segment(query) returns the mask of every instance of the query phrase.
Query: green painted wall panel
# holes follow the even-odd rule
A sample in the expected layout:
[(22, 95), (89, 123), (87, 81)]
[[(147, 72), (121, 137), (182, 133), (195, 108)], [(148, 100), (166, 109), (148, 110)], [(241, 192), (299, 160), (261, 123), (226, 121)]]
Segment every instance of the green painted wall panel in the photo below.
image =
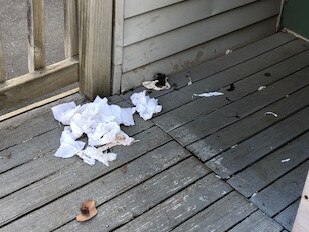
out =
[(307, 38), (309, 38), (309, 0), (287, 0), (285, 4), (282, 19), (282, 26), (293, 31)]

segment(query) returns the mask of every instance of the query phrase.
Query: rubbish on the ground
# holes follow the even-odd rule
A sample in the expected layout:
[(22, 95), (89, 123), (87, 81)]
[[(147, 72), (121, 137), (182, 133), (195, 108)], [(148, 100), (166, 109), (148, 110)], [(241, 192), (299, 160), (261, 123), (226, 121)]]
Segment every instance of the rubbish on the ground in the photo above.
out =
[(80, 208), (81, 214), (80, 214), (76, 216), (76, 220), (79, 222), (82, 222), (90, 220), (92, 218), (97, 215), (96, 202), (93, 200), (88, 200), (84, 202), (83, 202)]
[(234, 145), (230, 148), (233, 149), (237, 147), (239, 145), (237, 144)]
[(166, 89), (170, 89), (171, 87), (172, 86), (168, 83), (168, 79), (165, 74), (161, 73), (156, 73), (154, 76), (155, 81), (146, 81), (142, 83), (143, 86), (148, 89), (152, 89), (158, 91)]
[(226, 55), (232, 52), (232, 50), (231, 49), (227, 49), (225, 53)]
[(272, 112), (266, 112), (265, 115), (271, 115), (277, 118), (278, 116), (276, 113)]
[(287, 159), (285, 159), (280, 162), (284, 163), (288, 162), (292, 159), (289, 158)]
[(219, 175), (215, 175), (218, 179), (222, 179)]
[(127, 171), (127, 165), (126, 164), (124, 165), (120, 168), (121, 172), (126, 173)]
[(267, 73), (269, 72), (265, 73), (264, 72), (264, 76), (269, 77), (271, 77), (271, 73)]
[(225, 89), (229, 92), (231, 92), (235, 90), (235, 86), (233, 82), (232, 84), (230, 84), (228, 89)]
[(186, 78), (190, 79), (189, 80), (188, 85), (187, 83), (188, 86), (192, 85), (191, 72), (192, 71), (187, 71), (186, 76)]
[(197, 94), (193, 94), (193, 96), (200, 97), (207, 97), (218, 96), (225, 95), (221, 92), (209, 92), (207, 93)]
[(266, 86), (260, 86), (258, 89), (258, 91), (260, 91), (266, 88)]
[[(55, 154), (56, 157), (69, 158), (77, 155), (83, 159), (87, 164), (94, 165), (96, 160), (108, 165), (108, 162), (113, 160), (116, 158), (116, 154), (112, 153), (106, 153), (105, 151), (114, 146), (119, 145), (130, 146), (135, 140), (121, 131), (120, 124), (130, 126), (135, 124), (133, 117), (135, 110), (134, 108), (122, 108), (116, 105), (108, 105), (108, 100), (98, 97), (91, 103), (77, 106), (72, 102), (59, 105), (52, 108), (55, 119), (56, 119), (65, 125), (67, 125), (62, 133), (60, 141), (60, 146)], [(84, 151), (83, 149), (86, 143), (81, 141), (75, 141), (79, 138), (83, 136), (84, 133), (88, 136), (88, 146)], [(99, 148), (94, 148), (98, 146), (103, 146)]]
[(158, 113), (161, 112), (162, 108), (162, 106), (160, 105), (158, 105), (158, 100), (151, 98), (148, 96), (146, 96), (146, 91), (145, 91), (138, 93), (134, 93), (130, 98), (134, 106), (135, 104), (136, 108), (136, 110), (139, 114), (145, 121), (151, 119), (154, 113)]

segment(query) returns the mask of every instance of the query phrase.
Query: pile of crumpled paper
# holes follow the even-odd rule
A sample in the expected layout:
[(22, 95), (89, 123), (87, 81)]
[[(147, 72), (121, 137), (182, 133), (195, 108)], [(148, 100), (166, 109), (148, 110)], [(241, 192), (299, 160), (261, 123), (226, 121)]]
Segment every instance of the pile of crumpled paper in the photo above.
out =
[[(135, 107), (129, 108), (122, 108), (117, 105), (109, 105), (107, 98), (103, 98), (98, 97), (91, 103), (76, 106), (75, 102), (65, 103), (51, 108), (55, 119), (67, 126), (65, 126), (60, 139), (60, 146), (54, 155), (57, 157), (66, 158), (70, 158), (76, 155), (83, 159), (84, 162), (90, 165), (94, 165), (96, 160), (108, 166), (108, 162), (116, 159), (117, 154), (107, 152), (108, 149), (118, 145), (129, 146), (136, 141), (121, 130), (120, 125), (131, 126), (135, 125), (133, 115), (136, 111), (145, 120), (151, 119), (154, 113), (158, 113), (162, 110), (162, 106), (159, 105), (157, 100), (146, 95), (146, 91), (134, 94), (130, 97), (132, 102)], [(86, 142), (76, 140), (80, 138), (85, 134), (88, 138), (88, 146), (84, 149)]]

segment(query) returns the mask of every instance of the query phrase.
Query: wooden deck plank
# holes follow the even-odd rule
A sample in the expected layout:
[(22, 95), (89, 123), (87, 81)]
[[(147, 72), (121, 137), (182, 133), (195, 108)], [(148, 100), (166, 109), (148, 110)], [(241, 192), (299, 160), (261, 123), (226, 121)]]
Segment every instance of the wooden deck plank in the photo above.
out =
[[(185, 146), (209, 135), (228, 125), (240, 120), (278, 100), (300, 89), (309, 84), (309, 80), (307, 76), (309, 72), (309, 67), (293, 74), (282, 80), (271, 85), (263, 91), (259, 91), (245, 97), (214, 112), (199, 118), (189, 123), (175, 129), (169, 132), (170, 135), (181, 144)], [(238, 117), (235, 117), (236, 113)], [(202, 127), (199, 125), (205, 125)]]
[[(283, 45), (295, 39), (295, 37), (287, 33), (277, 33), (275, 34), (250, 44), (234, 51), (227, 56), (222, 56), (204, 63), (190, 69), (193, 82), (203, 79), (236, 65), (260, 55)], [(177, 85), (177, 89), (186, 86), (189, 80), (186, 76), (186, 70), (173, 75), (170, 78), (170, 83), (173, 85)], [(124, 100), (130, 101), (130, 97), (133, 93), (143, 91), (146, 88), (140, 87), (134, 90), (121, 95)], [(169, 90), (158, 91), (154, 91), (149, 95), (152, 97), (157, 97), (166, 94), (174, 89)]]
[(201, 210), (208, 206), (231, 191), (232, 188), (212, 174), (210, 174), (177, 194), (138, 217), (116, 230), (117, 232), (124, 231), (169, 231), (177, 226), (187, 219), (191, 217)]
[[(99, 164), (92, 166), (85, 164), (76, 157), (78, 161), (65, 169), (39, 181), (12, 194), (0, 200), (0, 204), (7, 213), (0, 215), (0, 226), (6, 224), (19, 217), (24, 215), (29, 212), (46, 204), (71, 191), (84, 185), (116, 168), (117, 168), (164, 144), (165, 144), (171, 140), (169, 136), (159, 129), (155, 127), (153, 127), (148, 130), (143, 132), (136, 136), (136, 139), (140, 140), (143, 142), (134, 144), (129, 147), (116, 147), (112, 150), (119, 155), (118, 159), (114, 162), (109, 167)], [(17, 209), (12, 211), (12, 207)]]
[[(219, 90), (224, 92), (225, 96), (214, 99), (198, 99), (188, 104), (182, 106), (160, 117), (156, 117), (153, 121), (164, 130), (168, 132), (193, 120), (200, 116), (213, 111), (236, 100), (256, 91), (261, 85), (268, 85), (296, 71), (300, 68), (306, 67), (309, 63), (309, 52), (307, 51), (295, 56), (295, 52), (300, 52), (304, 50), (303, 43), (295, 41), (276, 49), (277, 53), (275, 51), (267, 53), (254, 59), (241, 64), (225, 71), (183, 88), (180, 91), (185, 93), (191, 96), (195, 93), (201, 93), (211, 91)], [(225, 87), (234, 82), (236, 89), (232, 92), (227, 92), (224, 87)], [(265, 71), (273, 74), (271, 78), (264, 76)], [(180, 111), (189, 112), (191, 114), (180, 114)], [(205, 107), (205, 102), (207, 102), (207, 107)], [(264, 63), (260, 66), (258, 64), (260, 63)], [(227, 101), (225, 97), (229, 98)], [(262, 60), (267, 62), (262, 62)]]
[(174, 229), (173, 231), (178, 232), (182, 232), (193, 231), (197, 232), (212, 231), (225, 231), (229, 228), (241, 221), (248, 216), (257, 209), (252, 203), (251, 205), (249, 201), (239, 194), (235, 192), (232, 192), (209, 207), (197, 214), (193, 217), (186, 221), (182, 224)]
[[(196, 180), (209, 173), (209, 170), (194, 158), (187, 158), (191, 155), (175, 142), (171, 142), (127, 164), (125, 172), (123, 166), (104, 176), (86, 185), (74, 192), (70, 193), (39, 209), (4, 227), (6, 231), (17, 231), (21, 230), (28, 231), (41, 231), (43, 227), (45, 231), (51, 231), (73, 220), (78, 212), (80, 203), (89, 198), (96, 200), (97, 206), (102, 205), (99, 210), (99, 214), (96, 220), (92, 220), (90, 224), (85, 224), (82, 231), (89, 226), (93, 227), (102, 211), (107, 205), (112, 206), (117, 200), (115, 199), (121, 199), (120, 203), (129, 199), (120, 195), (129, 190), (124, 196), (130, 196), (136, 192), (134, 187), (148, 179), (149, 184), (143, 183), (142, 186), (150, 186), (158, 184), (163, 184), (162, 189), (165, 183), (174, 182), (174, 178), (179, 179), (179, 186), (175, 186), (174, 190), (170, 190), (171, 185), (168, 185), (170, 192), (163, 191), (157, 196), (163, 198), (165, 194), (169, 195), (178, 190), (185, 187)], [(118, 213), (125, 213), (118, 207), (113, 209)], [(184, 159), (186, 159), (178, 165), (170, 167)], [(74, 223), (70, 223), (65, 228), (72, 226), (75, 227)], [(116, 223), (116, 220), (108, 221), (109, 224)], [(47, 214), (49, 220), (43, 220)], [(146, 187), (137, 187), (144, 190)], [(117, 214), (113, 214), (113, 217), (117, 217)], [(159, 187), (157, 191), (161, 191)], [(114, 197), (118, 197), (111, 201)], [(109, 209), (112, 210), (110, 206)]]
[[(296, 167), (309, 158), (309, 154), (307, 152), (309, 149), (309, 144), (306, 142), (309, 141), (309, 133), (307, 133), (294, 140), (280, 149), (272, 153), (268, 156), (250, 166), (243, 171), (232, 177), (228, 181), (229, 184), (233, 186), (236, 190), (245, 196), (249, 197), (267, 186), (277, 179)], [(282, 161), (287, 159), (291, 160), (283, 163)]]
[(94, 231), (110, 231), (119, 227), (130, 221), (156, 205), (204, 176), (209, 173), (209, 170), (205, 168), (205, 166), (195, 158), (192, 157), (161, 173), (149, 180), (108, 202), (102, 205), (98, 209), (99, 212), (95, 219), (87, 224), (83, 224), (73, 221), (65, 225), (56, 231), (86, 231), (90, 229)]
[(251, 201), (256, 205), (263, 211), (272, 217), (287, 207), (295, 201), (301, 196), (307, 173), (308, 169), (309, 161), (307, 161), (301, 165), (269, 186), (250, 198)]
[(300, 135), (309, 128), (309, 119), (307, 116), (309, 112), (309, 106), (307, 108), (284, 120), (267, 129), (252, 137), (238, 145), (234, 148), (229, 150), (214, 158), (207, 162), (206, 165), (216, 172), (219, 175), (223, 178), (227, 178), (233, 174), (243, 169), (252, 164), (263, 157), (269, 154), (275, 150), (281, 147), (295, 138)]
[[(211, 135), (186, 147), (202, 161), (206, 161), (218, 155), (250, 137), (255, 134), (284, 119), (298, 111), (308, 105), (309, 101), (308, 96), (309, 90), (309, 86), (308, 86), (290, 95), (290, 96), (276, 102), (264, 108), (236, 123), (228, 126)], [(267, 111), (272, 111), (276, 112), (278, 116), (277, 118), (273, 117), (265, 117), (265, 112), (269, 112)], [(253, 123), (256, 126), (252, 127)]]
[(283, 228), (277, 223), (272, 219), (264, 214), (262, 211), (258, 210), (250, 215), (250, 216), (240, 223), (238, 224), (230, 230), (228, 231), (231, 232), (278, 232), (282, 231)]
[(277, 222), (284, 226), (287, 230), (292, 231), (293, 226), (297, 213), (298, 208), (300, 203), (300, 200), (297, 200), (292, 204), (281, 212), (276, 216), (274, 218)]

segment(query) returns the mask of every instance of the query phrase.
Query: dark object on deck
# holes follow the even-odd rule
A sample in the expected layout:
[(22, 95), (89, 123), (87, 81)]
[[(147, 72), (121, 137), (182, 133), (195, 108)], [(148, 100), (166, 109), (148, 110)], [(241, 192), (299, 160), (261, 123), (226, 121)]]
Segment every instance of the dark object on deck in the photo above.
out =
[(235, 87), (233, 82), (232, 84), (230, 84), (228, 89), (226, 90), (229, 92), (231, 92), (235, 90)]
[(77, 221), (81, 222), (89, 220), (94, 217), (97, 213), (97, 210), (95, 204), (97, 203), (93, 200), (88, 200), (84, 202), (83, 202), (80, 208), (81, 214), (77, 215), (76, 218)]
[(272, 75), (269, 73), (265, 73), (263, 74), (267, 77), (270, 77)]
[(154, 76), (155, 80), (159, 80), (158, 81), (155, 85), (160, 88), (164, 86), (165, 86), (166, 82), (166, 75), (162, 73), (156, 73)]

